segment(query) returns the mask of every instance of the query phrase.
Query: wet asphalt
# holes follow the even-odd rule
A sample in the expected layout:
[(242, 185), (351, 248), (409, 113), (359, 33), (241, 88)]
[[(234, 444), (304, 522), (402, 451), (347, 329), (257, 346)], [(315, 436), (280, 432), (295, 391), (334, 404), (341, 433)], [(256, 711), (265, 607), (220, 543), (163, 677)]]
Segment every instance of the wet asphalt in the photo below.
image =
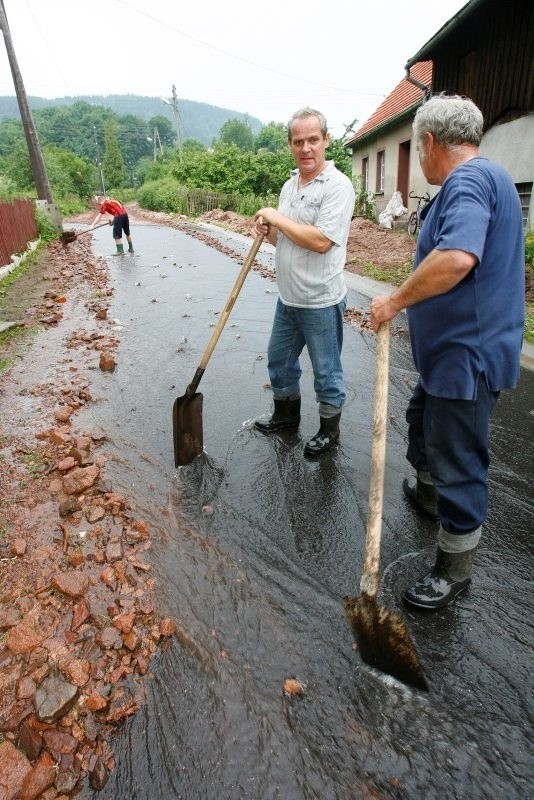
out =
[[(401, 589), (433, 561), (437, 524), (419, 518), (401, 496), (402, 479), (407, 476), (405, 407), (416, 379), (404, 319), (395, 322), (390, 355), (389, 405), (379, 602), (400, 612), (411, 632), (430, 690), (427, 695), (410, 689), (361, 663), (341, 603), (343, 595), (358, 595), (368, 503), (376, 339), (371, 332), (346, 324), (343, 359), (347, 388), (340, 443), (317, 461), (304, 458), (303, 446), (319, 425), (309, 362), (304, 354), (302, 423), (298, 432), (265, 437), (253, 428), (252, 420), (271, 408), (265, 352), (277, 296), (276, 283), (254, 270), (249, 275), (199, 385), (204, 397), (204, 453), (189, 465), (174, 469), (171, 408), (190, 383), (251, 242), (243, 237), (209, 230), (240, 256), (234, 260), (182, 232), (150, 224), (133, 227), (135, 256), (109, 257), (114, 292), (108, 313), (120, 337), (115, 373), (94, 372), (93, 403), (84, 411), (89, 425), (99, 424), (109, 433), (107, 473), (116, 488), (130, 496), (135, 513), (149, 522), (153, 543), (151, 559), (161, 611), (177, 620), (178, 633), (168, 650), (153, 660), (143, 708), (120, 729), (113, 742), (118, 765), (99, 798), (214, 800), (348, 800), (392, 798), (411, 800), (525, 800), (533, 796), (532, 695), (533, 616), (532, 584), (534, 373), (523, 368), (518, 390), (503, 394), (492, 422), (489, 512), (471, 586), (451, 607), (428, 615), (403, 607)], [(348, 307), (368, 310), (368, 288), (350, 277)], [(94, 233), (94, 252), (108, 256), (114, 248), (109, 230)], [(303, 685), (301, 696), (285, 696), (284, 681), (292, 676)], [(272, 248), (264, 248), (259, 257), (265, 269), (272, 269)]]

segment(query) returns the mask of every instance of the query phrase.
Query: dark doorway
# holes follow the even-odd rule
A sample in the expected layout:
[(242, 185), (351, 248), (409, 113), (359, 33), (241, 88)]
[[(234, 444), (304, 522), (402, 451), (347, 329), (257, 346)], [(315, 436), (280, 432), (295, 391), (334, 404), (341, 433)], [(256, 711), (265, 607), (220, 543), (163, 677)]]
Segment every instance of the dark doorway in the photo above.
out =
[(408, 208), (408, 193), (409, 189), (408, 185), (409, 177), (410, 149), (411, 142), (408, 140), (399, 144), (398, 165), (397, 190), (401, 192), (403, 204)]

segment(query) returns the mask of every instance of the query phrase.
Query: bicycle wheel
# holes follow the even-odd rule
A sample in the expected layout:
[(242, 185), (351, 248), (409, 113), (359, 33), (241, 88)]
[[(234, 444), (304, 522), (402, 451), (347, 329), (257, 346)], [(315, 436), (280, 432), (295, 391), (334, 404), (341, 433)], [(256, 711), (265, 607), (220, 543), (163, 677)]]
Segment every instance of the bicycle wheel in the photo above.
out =
[(413, 235), (416, 233), (418, 220), (417, 219), (417, 214), (414, 210), (410, 216), (408, 222), (408, 232)]

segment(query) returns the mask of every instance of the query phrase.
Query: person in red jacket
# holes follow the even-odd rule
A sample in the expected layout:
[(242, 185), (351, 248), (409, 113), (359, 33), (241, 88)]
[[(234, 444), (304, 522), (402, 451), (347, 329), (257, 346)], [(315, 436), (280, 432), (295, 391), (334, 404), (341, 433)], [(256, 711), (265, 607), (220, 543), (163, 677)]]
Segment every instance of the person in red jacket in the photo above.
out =
[(128, 214), (125, 207), (118, 201), (108, 197), (101, 196), (97, 198), (100, 205), (100, 211), (93, 221), (92, 227), (94, 227), (97, 221), (106, 213), (112, 214), (113, 220), (109, 220), (113, 227), (113, 235), (117, 250), (117, 254), (124, 254), (124, 247), (122, 241), (122, 233), (125, 233), (128, 244), (128, 252), (134, 253), (130, 231)]

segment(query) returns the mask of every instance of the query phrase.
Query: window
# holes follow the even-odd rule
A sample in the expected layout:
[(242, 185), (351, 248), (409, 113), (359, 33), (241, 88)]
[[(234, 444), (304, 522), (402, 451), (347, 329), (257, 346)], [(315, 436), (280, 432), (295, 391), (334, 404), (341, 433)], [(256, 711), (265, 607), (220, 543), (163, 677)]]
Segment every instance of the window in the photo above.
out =
[(523, 227), (526, 229), (529, 216), (529, 211), (531, 202), (533, 183), (531, 182), (525, 183), (515, 184), (520, 198), (523, 218)]
[(366, 193), (369, 189), (369, 159), (370, 158), (366, 157), (362, 159), (361, 169), (362, 179), (362, 188)]
[(384, 193), (385, 162), (385, 151), (383, 150), (377, 153), (377, 161), (376, 184), (376, 193)]

